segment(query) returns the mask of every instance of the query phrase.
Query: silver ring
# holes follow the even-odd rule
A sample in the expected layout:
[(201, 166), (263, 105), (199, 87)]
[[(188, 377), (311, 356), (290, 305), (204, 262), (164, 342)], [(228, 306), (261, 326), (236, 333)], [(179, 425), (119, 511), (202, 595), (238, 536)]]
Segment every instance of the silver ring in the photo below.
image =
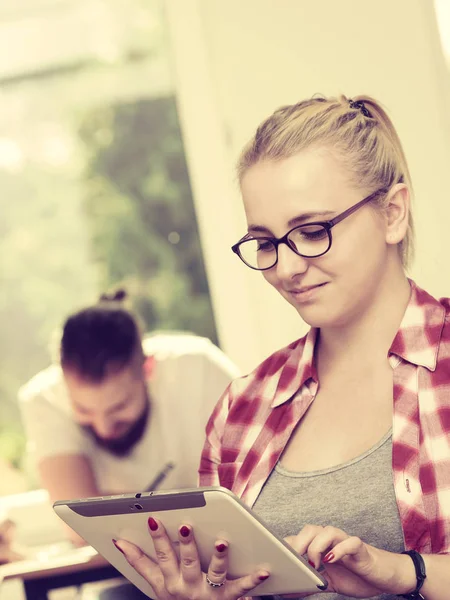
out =
[(225, 584), (226, 580), (221, 581), (223, 582), (218, 583), (212, 582), (209, 578), (207, 574), (206, 577), (206, 583), (210, 586), (214, 588), (222, 587)]

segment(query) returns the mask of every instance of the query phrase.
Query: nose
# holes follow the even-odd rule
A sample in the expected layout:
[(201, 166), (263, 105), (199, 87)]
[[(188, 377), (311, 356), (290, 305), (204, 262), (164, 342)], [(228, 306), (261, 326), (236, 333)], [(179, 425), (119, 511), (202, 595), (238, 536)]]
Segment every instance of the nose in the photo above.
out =
[(277, 275), (280, 280), (292, 280), (297, 275), (304, 274), (308, 268), (309, 264), (307, 259), (298, 255), (286, 244), (280, 244), (278, 247), (278, 261), (276, 265), (276, 269)]
[(96, 420), (93, 426), (98, 436), (104, 439), (108, 439), (109, 438), (114, 437), (115, 427), (115, 423), (105, 418), (101, 418)]

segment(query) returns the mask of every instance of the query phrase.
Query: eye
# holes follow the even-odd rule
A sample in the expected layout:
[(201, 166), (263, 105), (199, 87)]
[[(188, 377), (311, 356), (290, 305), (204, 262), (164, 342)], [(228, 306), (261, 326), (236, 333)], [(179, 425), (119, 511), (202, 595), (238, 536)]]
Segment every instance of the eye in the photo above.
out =
[(107, 411), (108, 414), (113, 415), (119, 413), (125, 409), (126, 409), (129, 404), (130, 400), (128, 399), (126, 400), (121, 402), (121, 403), (114, 406)]
[(302, 239), (306, 241), (318, 241), (322, 240), (327, 237), (327, 232), (326, 228), (321, 225), (313, 225), (309, 226), (307, 225), (297, 229), (294, 233), (296, 238), (300, 240)]
[(274, 246), (272, 242), (268, 240), (262, 239), (256, 239), (257, 247), (257, 251), (265, 252), (269, 252), (274, 250)]

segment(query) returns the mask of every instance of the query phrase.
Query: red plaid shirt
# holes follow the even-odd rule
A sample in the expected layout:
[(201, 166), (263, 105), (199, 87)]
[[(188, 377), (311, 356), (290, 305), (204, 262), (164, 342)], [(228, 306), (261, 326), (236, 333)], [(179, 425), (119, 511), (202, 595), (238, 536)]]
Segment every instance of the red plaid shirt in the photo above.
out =
[[(437, 300), (411, 282), (412, 293), (399, 330), (390, 349), (389, 360), (393, 370), (393, 474), (395, 491), (407, 549), (415, 549), (424, 553), (450, 553), (450, 299)], [(203, 451), (199, 473), (201, 486), (221, 485), (231, 490), (250, 506), (254, 504), (264, 484), (281, 455), (294, 429), (315, 397), (318, 387), (318, 378), (313, 359), (317, 329), (311, 329), (305, 337), (274, 353), (251, 373), (232, 382), (218, 403), (207, 425), (207, 438)]]

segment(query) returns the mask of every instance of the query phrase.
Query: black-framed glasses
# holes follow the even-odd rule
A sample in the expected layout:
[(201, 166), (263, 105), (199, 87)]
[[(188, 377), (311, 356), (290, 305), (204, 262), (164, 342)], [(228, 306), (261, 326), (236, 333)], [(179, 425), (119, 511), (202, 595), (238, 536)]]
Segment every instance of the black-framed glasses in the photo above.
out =
[(336, 225), (381, 194), (387, 193), (389, 189), (383, 188), (374, 192), (332, 219), (325, 221), (311, 222), (294, 227), (281, 238), (275, 238), (266, 236), (254, 237), (248, 234), (231, 247), (232, 251), (250, 268), (261, 271), (270, 269), (278, 263), (278, 248), (280, 244), (285, 244), (296, 254), (305, 258), (316, 258), (325, 254), (330, 250), (332, 243), (332, 236), (331, 229)]

